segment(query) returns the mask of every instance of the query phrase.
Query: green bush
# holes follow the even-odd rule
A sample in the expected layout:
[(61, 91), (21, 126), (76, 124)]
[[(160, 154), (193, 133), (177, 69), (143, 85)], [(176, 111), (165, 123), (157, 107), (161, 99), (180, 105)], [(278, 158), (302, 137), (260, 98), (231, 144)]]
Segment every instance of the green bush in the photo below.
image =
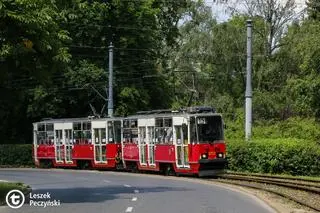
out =
[(292, 139), (261, 139), (259, 140), (254, 140), (250, 142), (246, 142), (239, 140), (233, 140), (227, 141), (227, 153), (229, 164), (228, 166), (230, 170), (241, 172), (268, 173), (275, 174), (282, 174), (315, 176), (320, 175), (320, 146), (315, 143), (306, 140)]
[(4, 144), (0, 145), (0, 166), (14, 166), (18, 167), (23, 166), (32, 166), (34, 165), (32, 155), (32, 144)]
[[(252, 135), (253, 139), (277, 139), (281, 138), (285, 139), (292, 138), (308, 140), (318, 142), (320, 145), (320, 124), (313, 119), (307, 118), (294, 117), (283, 121), (276, 121), (272, 120), (268, 121), (254, 121), (252, 127)], [(243, 139), (245, 136), (244, 126), (245, 124), (244, 118), (245, 116), (243, 112), (239, 111), (233, 119), (227, 118), (224, 120), (227, 125), (227, 129), (225, 131), (225, 137), (228, 139)]]

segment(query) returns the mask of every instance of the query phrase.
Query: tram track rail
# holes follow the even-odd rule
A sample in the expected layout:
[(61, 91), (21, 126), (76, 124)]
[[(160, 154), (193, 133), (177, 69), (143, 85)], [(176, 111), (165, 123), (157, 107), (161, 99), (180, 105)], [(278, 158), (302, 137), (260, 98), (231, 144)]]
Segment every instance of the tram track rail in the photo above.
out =
[[(278, 195), (285, 198), (293, 201), (303, 206), (316, 211), (320, 212), (320, 181), (315, 180), (297, 179), (293, 178), (295, 177), (289, 178), (281, 177), (277, 176), (248, 174), (241, 174), (228, 173), (217, 176), (217, 179), (208, 179), (211, 181), (218, 182), (240, 186), (265, 191), (274, 194)], [(300, 193), (308, 193), (308, 197), (310, 196), (309, 202), (307, 202), (306, 199), (301, 199), (301, 196), (296, 196)], [(293, 192), (291, 194), (286, 192), (285, 192), (287, 188), (288, 189)], [(318, 202), (310, 202), (314, 198), (316, 198)]]
[(320, 194), (320, 183), (319, 185), (306, 183), (305, 181), (303, 182), (295, 182), (288, 180), (283, 179), (281, 180), (276, 179), (264, 178), (258, 177), (260, 178), (253, 177), (255, 178), (250, 177), (246, 177), (234, 175), (226, 175), (222, 176), (219, 176), (219, 178), (227, 179), (240, 180), (255, 182), (270, 184), (286, 187), (292, 188), (293, 189), (297, 189), (314, 193), (319, 194)]
[(303, 181), (311, 183), (316, 183), (320, 184), (320, 179), (315, 179), (298, 177), (288, 176), (287, 177), (283, 176), (267, 174), (261, 174), (251, 173), (247, 173), (233, 172), (229, 171), (225, 174), (232, 175), (248, 176), (253, 177), (258, 177), (274, 179), (292, 180), (299, 181)]

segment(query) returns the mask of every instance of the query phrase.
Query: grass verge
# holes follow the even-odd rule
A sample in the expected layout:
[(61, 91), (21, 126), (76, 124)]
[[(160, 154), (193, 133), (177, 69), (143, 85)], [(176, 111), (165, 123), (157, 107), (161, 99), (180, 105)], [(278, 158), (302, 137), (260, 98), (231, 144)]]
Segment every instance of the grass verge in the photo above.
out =
[(25, 194), (31, 191), (31, 188), (29, 186), (19, 182), (0, 182), (0, 205), (4, 205), (6, 201), (5, 200), (6, 194), (11, 190), (16, 189), (21, 191)]

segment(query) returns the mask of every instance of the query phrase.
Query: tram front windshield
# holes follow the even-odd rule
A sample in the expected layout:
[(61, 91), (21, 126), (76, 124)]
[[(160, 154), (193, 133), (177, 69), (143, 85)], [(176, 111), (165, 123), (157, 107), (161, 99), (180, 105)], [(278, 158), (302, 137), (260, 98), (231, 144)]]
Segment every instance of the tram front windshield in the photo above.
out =
[(224, 140), (223, 133), (223, 124), (222, 117), (220, 116), (210, 116), (206, 117), (197, 117), (196, 121), (198, 140), (200, 143), (204, 143), (213, 142), (219, 140)]

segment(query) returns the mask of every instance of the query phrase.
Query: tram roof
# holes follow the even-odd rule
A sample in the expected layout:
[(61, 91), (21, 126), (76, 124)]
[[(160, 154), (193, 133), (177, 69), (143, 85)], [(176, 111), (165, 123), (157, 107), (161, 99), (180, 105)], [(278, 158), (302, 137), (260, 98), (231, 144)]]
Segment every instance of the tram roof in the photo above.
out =
[(33, 123), (64, 123), (70, 122), (69, 123), (75, 122), (79, 122), (83, 121), (85, 122), (94, 121), (98, 121), (115, 120), (120, 120), (124, 118), (120, 117), (106, 117), (102, 118), (90, 117), (80, 117), (76, 118), (45, 118), (40, 121)]
[(129, 118), (127, 119), (134, 118), (148, 118), (159, 117), (157, 118), (163, 117), (186, 116), (190, 115), (195, 116), (212, 115), (210, 116), (217, 115), (221, 115), (221, 114), (216, 112), (216, 111), (213, 107), (201, 106), (197, 106), (193, 107), (190, 107), (182, 109), (177, 110), (163, 109), (147, 111), (141, 111), (136, 113), (136, 114), (125, 117), (124, 119)]
[(215, 109), (211, 107), (205, 107), (202, 106), (198, 107), (189, 107), (185, 109), (174, 110), (170, 110), (166, 109), (162, 110), (140, 111), (133, 115), (129, 115), (123, 119), (131, 119), (148, 118), (152, 118), (171, 117), (178, 117), (197, 116), (223, 116), (219, 113), (217, 113)]
[(98, 118), (91, 116), (93, 117), (63, 118), (45, 118), (38, 122), (34, 122), (34, 124), (39, 123), (55, 123), (78, 122), (85, 121), (83, 122), (96, 121), (118, 120), (130, 119), (149, 118), (174, 117), (189, 116), (221, 116), (221, 114), (216, 112), (215, 108), (210, 107), (206, 107), (200, 106), (202, 107), (190, 107), (185, 109), (175, 110), (164, 109), (147, 111), (140, 111), (135, 114), (124, 117), (110, 117)]

